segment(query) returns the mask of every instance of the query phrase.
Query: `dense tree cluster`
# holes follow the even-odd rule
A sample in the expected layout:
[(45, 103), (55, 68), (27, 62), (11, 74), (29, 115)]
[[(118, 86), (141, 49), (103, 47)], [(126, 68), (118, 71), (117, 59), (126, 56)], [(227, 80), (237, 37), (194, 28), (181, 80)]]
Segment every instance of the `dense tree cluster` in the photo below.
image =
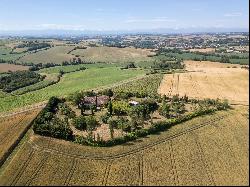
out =
[(11, 72), (8, 76), (0, 77), (0, 88), (4, 90), (3, 91), (7, 92), (11, 92), (20, 88), (28, 86), (36, 83), (43, 80), (46, 77), (39, 74), (31, 71), (18, 71), (16, 72)]
[(153, 66), (151, 68), (155, 69), (155, 70), (159, 69), (162, 70), (166, 70), (179, 69), (183, 69), (184, 67), (184, 66), (181, 62), (183, 61), (178, 60), (175, 62), (170, 62), (163, 60), (159, 61), (161, 62), (155, 62)]
[(82, 116), (76, 117), (73, 119), (73, 124), (78, 130), (82, 130), (93, 131), (96, 127), (98, 124), (98, 123), (95, 118), (94, 116), (84, 116), (80, 115)]
[[(217, 51), (216, 53), (208, 53), (196, 52), (182, 51), (179, 49), (175, 48), (171, 49), (167, 48), (161, 48), (157, 50), (156, 56), (164, 55), (170, 57), (174, 57), (181, 60), (185, 59), (185, 60), (204, 61), (210, 61), (226, 63), (233, 63), (232, 60), (247, 59), (249, 59), (249, 54), (228, 54), (222, 53)], [(240, 63), (242, 62), (237, 62)], [(234, 63), (236, 63), (235, 61)]]
[(130, 63), (126, 65), (126, 66), (121, 68), (121, 69), (125, 69), (136, 68), (135, 64), (132, 62), (130, 62)]
[(66, 120), (60, 119), (54, 115), (57, 109), (58, 104), (62, 102), (61, 100), (55, 97), (51, 97), (46, 106), (40, 113), (34, 121), (33, 124), (33, 129), (36, 134), (58, 138), (68, 140), (72, 140), (73, 138), (73, 132), (69, 126), (68, 121)]
[(23, 43), (18, 45), (12, 49), (21, 48), (27, 48), (27, 50), (23, 52), (32, 51), (33, 51), (44, 48), (49, 48), (52, 46), (49, 44), (44, 42), (40, 43), (36, 41), (27, 41)]

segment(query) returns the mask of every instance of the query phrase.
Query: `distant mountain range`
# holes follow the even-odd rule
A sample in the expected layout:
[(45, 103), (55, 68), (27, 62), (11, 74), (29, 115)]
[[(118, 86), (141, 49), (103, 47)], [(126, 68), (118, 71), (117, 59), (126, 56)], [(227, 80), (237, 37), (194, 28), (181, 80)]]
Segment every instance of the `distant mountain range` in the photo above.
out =
[(1, 31), (0, 29), (0, 35), (3, 36), (34, 36), (38, 37), (55, 36), (76, 36), (97, 35), (107, 35), (128, 34), (178, 34), (199, 33), (213, 33), (244, 32), (249, 32), (249, 28), (220, 28), (216, 27), (214, 28), (180, 28), (176, 29), (166, 28), (152, 29), (124, 30), (103, 30), (99, 31), (95, 30), (33, 30), (5, 31)]

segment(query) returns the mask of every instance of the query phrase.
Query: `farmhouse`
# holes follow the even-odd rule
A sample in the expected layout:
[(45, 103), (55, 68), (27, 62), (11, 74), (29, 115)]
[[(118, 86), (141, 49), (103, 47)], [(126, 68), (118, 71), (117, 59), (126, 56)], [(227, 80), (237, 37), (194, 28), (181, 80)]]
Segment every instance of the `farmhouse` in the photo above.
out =
[(96, 105), (98, 107), (104, 106), (104, 105), (108, 103), (109, 99), (109, 97), (105, 95), (101, 95), (103, 96), (97, 96), (87, 97), (89, 96), (84, 97), (84, 100), (83, 98), (82, 103), (85, 103), (83, 104), (87, 106)]

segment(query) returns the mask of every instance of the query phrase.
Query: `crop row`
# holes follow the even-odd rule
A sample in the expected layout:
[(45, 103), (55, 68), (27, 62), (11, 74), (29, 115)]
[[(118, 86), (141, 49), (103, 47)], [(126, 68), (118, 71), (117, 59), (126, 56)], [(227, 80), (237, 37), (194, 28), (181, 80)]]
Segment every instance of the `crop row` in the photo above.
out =
[(134, 81), (120, 85), (114, 88), (113, 89), (115, 93), (130, 93), (135, 94), (135, 96), (143, 97), (145, 96), (149, 96), (156, 97), (157, 95), (157, 91), (163, 77), (163, 75), (161, 74), (154, 74), (156, 75), (151, 75), (147, 76), (144, 78)]
[(10, 117), (12, 119), (10, 120), (7, 119), (6, 122), (2, 122), (0, 128), (1, 126), (0, 140), (1, 138), (0, 145), (0, 164), (2, 164), (7, 157), (15, 147), (24, 135), (28, 129), (31, 122), (37, 114), (39, 110), (35, 110), (35, 111), (30, 112), (19, 115), (18, 114), (16, 118)]

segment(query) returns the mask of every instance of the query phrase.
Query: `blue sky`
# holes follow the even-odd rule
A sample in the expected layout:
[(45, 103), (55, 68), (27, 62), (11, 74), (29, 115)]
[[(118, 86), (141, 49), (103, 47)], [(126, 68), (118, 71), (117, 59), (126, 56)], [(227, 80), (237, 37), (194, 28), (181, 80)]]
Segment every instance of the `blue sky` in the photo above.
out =
[(0, 16), (0, 30), (28, 30), (59, 29), (82, 30), (127, 30), (146, 29), (169, 28), (173, 29), (184, 28), (209, 28), (213, 27), (224, 28), (249, 28), (249, 15), (248, 0), (0, 0), (1, 7)]

